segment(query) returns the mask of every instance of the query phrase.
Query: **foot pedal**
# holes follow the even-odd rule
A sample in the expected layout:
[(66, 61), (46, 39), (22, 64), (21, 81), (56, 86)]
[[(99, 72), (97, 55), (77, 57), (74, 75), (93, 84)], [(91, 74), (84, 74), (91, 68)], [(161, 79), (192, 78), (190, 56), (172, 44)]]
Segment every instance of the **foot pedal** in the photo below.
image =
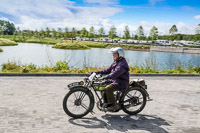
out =
[(147, 101), (152, 101), (154, 100), (149, 98)]

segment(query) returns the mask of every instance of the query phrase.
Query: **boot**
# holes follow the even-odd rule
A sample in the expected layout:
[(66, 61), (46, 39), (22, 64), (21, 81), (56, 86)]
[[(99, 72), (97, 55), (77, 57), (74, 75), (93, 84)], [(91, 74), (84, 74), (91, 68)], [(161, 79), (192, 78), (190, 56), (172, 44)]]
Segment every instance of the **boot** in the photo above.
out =
[(114, 112), (119, 110), (120, 108), (118, 104), (114, 104), (114, 105), (107, 108), (109, 111)]

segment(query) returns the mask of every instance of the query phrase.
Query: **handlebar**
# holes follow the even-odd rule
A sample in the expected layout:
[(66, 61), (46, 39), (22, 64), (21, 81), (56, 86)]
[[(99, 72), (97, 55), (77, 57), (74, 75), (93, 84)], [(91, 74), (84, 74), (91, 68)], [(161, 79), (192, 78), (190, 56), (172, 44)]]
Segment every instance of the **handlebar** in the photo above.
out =
[(84, 79), (91, 81), (90, 82), (94, 81), (95, 82), (102, 82), (106, 81), (102, 75), (100, 74), (93, 73), (87, 78)]

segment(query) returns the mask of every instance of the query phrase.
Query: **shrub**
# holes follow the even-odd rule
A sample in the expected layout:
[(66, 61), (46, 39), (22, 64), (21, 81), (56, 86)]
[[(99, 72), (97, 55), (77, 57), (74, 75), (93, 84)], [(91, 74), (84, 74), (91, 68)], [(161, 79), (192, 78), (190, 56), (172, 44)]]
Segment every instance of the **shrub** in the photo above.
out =
[(200, 66), (198, 67), (194, 67), (193, 69), (196, 73), (200, 73)]

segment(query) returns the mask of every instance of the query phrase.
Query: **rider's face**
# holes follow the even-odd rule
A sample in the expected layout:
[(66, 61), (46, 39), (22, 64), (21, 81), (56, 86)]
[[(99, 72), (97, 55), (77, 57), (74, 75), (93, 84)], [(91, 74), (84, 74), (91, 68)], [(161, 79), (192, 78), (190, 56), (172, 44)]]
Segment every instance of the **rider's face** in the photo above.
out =
[(114, 61), (116, 61), (118, 58), (119, 57), (117, 53), (114, 53), (113, 56)]

